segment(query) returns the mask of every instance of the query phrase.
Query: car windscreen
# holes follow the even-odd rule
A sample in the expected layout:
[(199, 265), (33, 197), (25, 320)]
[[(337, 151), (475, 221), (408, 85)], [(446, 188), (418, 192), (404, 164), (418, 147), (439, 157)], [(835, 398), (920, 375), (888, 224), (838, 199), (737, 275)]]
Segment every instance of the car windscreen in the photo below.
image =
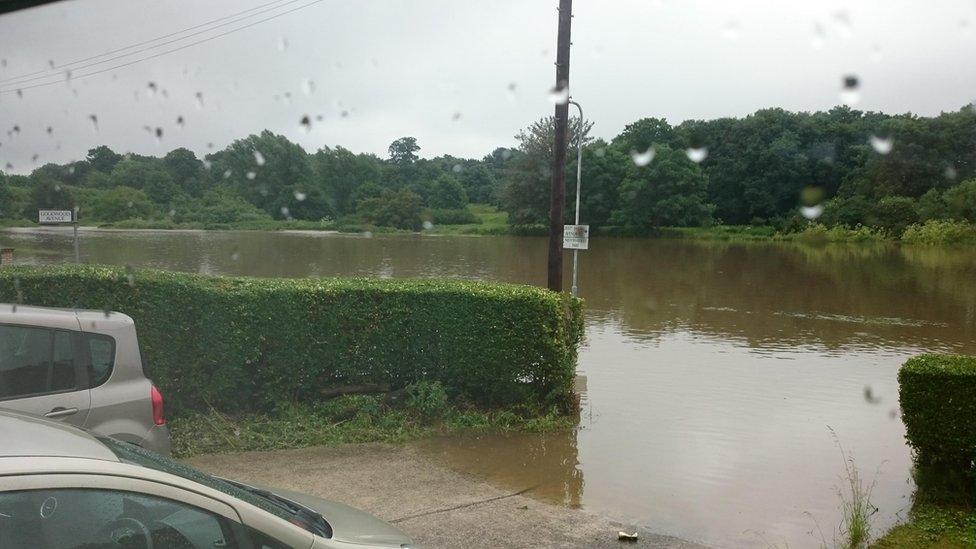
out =
[(290, 522), (295, 518), (293, 514), (267, 500), (236, 486), (179, 462), (147, 450), (135, 445), (107, 437), (96, 437), (104, 444), (123, 462), (145, 467), (166, 473), (175, 475), (219, 491), (234, 497)]

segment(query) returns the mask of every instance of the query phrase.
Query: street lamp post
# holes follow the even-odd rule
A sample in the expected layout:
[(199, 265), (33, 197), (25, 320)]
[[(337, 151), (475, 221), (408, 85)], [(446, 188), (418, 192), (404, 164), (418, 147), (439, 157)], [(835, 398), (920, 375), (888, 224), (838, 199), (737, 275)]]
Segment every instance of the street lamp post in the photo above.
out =
[[(575, 106), (579, 112), (579, 118), (577, 126), (577, 176), (575, 202), (575, 225), (580, 225), (580, 202), (581, 180), (582, 151), (583, 127), (583, 113), (580, 104), (574, 100), (570, 100), (569, 103)], [(578, 249), (573, 249), (573, 268), (571, 292), (573, 296), (577, 296), (578, 287), (577, 283), (578, 257)]]

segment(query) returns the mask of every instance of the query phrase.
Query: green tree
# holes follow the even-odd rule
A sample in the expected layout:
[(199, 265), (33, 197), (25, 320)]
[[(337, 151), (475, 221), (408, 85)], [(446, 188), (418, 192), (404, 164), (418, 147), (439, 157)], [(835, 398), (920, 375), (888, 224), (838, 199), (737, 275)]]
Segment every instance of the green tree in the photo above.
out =
[(44, 209), (71, 210), (76, 203), (69, 189), (50, 177), (41, 176), (36, 178), (31, 177), (30, 200), (24, 212), (25, 218), (37, 220), (37, 210)]
[(391, 162), (395, 164), (411, 164), (418, 160), (417, 152), (421, 150), (415, 137), (402, 137), (392, 142), (388, 149)]
[(944, 197), (948, 213), (953, 219), (976, 222), (976, 178), (963, 182), (949, 189), (944, 193)]
[(707, 182), (699, 166), (688, 160), (684, 153), (663, 145), (657, 148), (654, 160), (647, 166), (632, 165), (628, 167), (626, 175), (620, 186), (620, 205), (611, 215), (611, 222), (622, 226), (640, 229), (663, 226), (698, 226), (710, 223), (714, 207), (706, 202)]
[(193, 196), (199, 196), (205, 191), (204, 184), (206, 180), (203, 173), (204, 169), (203, 162), (196, 157), (195, 153), (185, 148), (177, 148), (167, 153), (163, 158), (162, 163), (173, 182), (185, 192)]
[(359, 201), (357, 208), (357, 214), (364, 222), (379, 226), (385, 226), (416, 231), (421, 229), (422, 200), (418, 195), (406, 189), (392, 190), (384, 189), (378, 197), (366, 198)]
[[(208, 158), (213, 162), (212, 172), (219, 177), (224, 178), (246, 200), (277, 219), (285, 218), (296, 200), (295, 191), (299, 190), (310, 197), (314, 186), (312, 167), (307, 154), (301, 147), (284, 137), (265, 130), (261, 134), (234, 141), (230, 146)], [(314, 200), (324, 200), (322, 193), (317, 193)], [(328, 208), (321, 204), (315, 204), (316, 208)]]
[(118, 187), (123, 186), (141, 190), (154, 202), (158, 204), (168, 204), (177, 198), (183, 191), (173, 180), (159, 159), (126, 158), (116, 164), (111, 173), (110, 182), (112, 187)]
[(944, 219), (949, 217), (949, 212), (948, 207), (942, 193), (937, 189), (934, 188), (929, 190), (920, 197), (917, 202), (916, 207), (918, 218), (920, 222), (937, 219)]
[[(508, 213), (508, 220), (511, 225), (546, 223), (549, 216), (550, 185), (554, 138), (554, 118), (549, 116), (538, 120), (515, 136), (519, 143), (518, 154), (513, 154), (506, 166), (501, 194), (501, 204)], [(571, 119), (569, 124), (568, 143), (575, 143), (578, 124), (575, 119)], [(584, 144), (588, 142), (588, 135), (593, 123), (585, 122), (582, 131)]]
[(141, 190), (126, 186), (118, 186), (101, 192), (93, 202), (91, 216), (99, 220), (111, 222), (137, 218), (146, 219), (151, 218), (155, 209), (154, 205), (145, 192)]
[[(342, 147), (323, 147), (312, 156), (312, 163), (314, 170), (314, 186), (322, 189), (330, 206), (337, 216), (352, 214), (355, 210), (356, 190), (366, 185), (377, 185), (382, 176), (382, 161), (373, 155), (365, 154), (356, 154)], [(378, 189), (375, 194), (379, 194)]]
[(428, 206), (432, 208), (447, 209), (459, 209), (464, 208), (467, 204), (467, 195), (462, 185), (457, 179), (446, 174), (441, 174), (434, 183), (433, 188), (428, 201)]
[(900, 236), (906, 227), (918, 221), (915, 202), (912, 198), (901, 196), (887, 196), (880, 199), (869, 215), (870, 224), (883, 229), (893, 236)]
[(116, 153), (106, 146), (103, 145), (89, 150), (86, 159), (93, 169), (106, 173), (110, 173), (114, 168), (116, 164), (122, 160), (122, 155)]

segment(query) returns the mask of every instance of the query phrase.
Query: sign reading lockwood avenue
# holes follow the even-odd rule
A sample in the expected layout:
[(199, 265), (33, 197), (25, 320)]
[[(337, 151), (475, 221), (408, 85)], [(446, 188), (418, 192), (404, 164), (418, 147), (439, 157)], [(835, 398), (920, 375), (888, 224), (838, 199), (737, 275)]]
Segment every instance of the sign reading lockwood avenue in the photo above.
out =
[(71, 223), (74, 221), (73, 216), (73, 212), (70, 210), (39, 210), (38, 213), (39, 223), (43, 224), (48, 223), (52, 224), (59, 223)]
[(584, 250), (588, 249), (588, 243), (589, 225), (564, 225), (563, 246), (566, 249), (580, 249)]

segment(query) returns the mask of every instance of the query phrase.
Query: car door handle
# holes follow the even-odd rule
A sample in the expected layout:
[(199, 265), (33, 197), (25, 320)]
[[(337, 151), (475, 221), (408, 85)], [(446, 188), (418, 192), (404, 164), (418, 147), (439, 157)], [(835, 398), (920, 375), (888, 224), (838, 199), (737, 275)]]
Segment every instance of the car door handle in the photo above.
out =
[(69, 416), (74, 414), (78, 412), (78, 408), (72, 408), (56, 407), (44, 415), (45, 417), (50, 418), (57, 418)]

